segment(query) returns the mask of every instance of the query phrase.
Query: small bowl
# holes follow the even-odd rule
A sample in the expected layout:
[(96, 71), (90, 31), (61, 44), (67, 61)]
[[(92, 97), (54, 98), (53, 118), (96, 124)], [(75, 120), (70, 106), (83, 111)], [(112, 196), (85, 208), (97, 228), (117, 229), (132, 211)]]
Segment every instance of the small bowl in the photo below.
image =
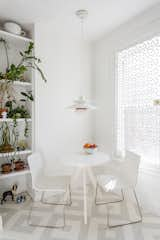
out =
[(95, 148), (84, 148), (84, 151), (88, 154), (93, 154), (97, 151), (97, 147)]

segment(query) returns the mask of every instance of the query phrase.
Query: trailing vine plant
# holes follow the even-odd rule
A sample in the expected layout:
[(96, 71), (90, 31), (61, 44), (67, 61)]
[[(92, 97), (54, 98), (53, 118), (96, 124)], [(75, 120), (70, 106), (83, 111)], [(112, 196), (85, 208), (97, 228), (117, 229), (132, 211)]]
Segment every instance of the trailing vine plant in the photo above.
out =
[(21, 58), (19, 63), (16, 65), (12, 63), (13, 64), (9, 65), (8, 55), (7, 46), (7, 41), (1, 38), (0, 41), (1, 42), (2, 42), (6, 50), (7, 62), (7, 68), (5, 73), (1, 72), (0, 73), (0, 80), (4, 80), (5, 79), (10, 81), (14, 81), (18, 80), (23, 79), (24, 74), (27, 70), (31, 68), (39, 72), (39, 73), (41, 77), (45, 82), (47, 81), (45, 76), (39, 65), (41, 62), (40, 58), (37, 58), (37, 57), (33, 55), (34, 43), (32, 42), (30, 42), (26, 50), (24, 51), (20, 51), (19, 53)]

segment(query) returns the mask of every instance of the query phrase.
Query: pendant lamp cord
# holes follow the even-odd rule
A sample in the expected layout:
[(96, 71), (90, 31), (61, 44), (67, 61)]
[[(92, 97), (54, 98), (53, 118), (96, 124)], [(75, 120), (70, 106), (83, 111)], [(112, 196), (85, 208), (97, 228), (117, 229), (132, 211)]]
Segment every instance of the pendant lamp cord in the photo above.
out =
[(81, 18), (81, 29), (82, 41), (86, 40), (85, 39), (84, 34), (84, 20), (85, 19)]

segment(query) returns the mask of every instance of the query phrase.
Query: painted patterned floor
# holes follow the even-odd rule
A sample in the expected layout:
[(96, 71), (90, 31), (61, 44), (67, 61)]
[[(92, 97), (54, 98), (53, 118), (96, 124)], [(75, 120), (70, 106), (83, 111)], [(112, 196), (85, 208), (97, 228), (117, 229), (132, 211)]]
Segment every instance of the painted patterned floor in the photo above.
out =
[[(143, 222), (138, 224), (130, 225), (123, 227), (108, 229), (106, 226), (107, 217), (106, 219), (107, 210), (107, 206), (95, 206), (93, 199), (93, 194), (90, 189), (88, 200), (88, 224), (84, 226), (83, 219), (83, 203), (82, 192), (79, 190), (75, 190), (72, 196), (73, 203), (71, 207), (67, 207), (66, 212), (66, 227), (63, 229), (51, 229), (47, 228), (33, 227), (28, 225), (28, 215), (31, 203), (29, 200), (24, 203), (19, 205), (13, 204), (5, 204), (2, 206), (0, 206), (0, 213), (3, 217), (4, 223), (4, 229), (3, 233), (0, 233), (0, 240), (160, 240), (160, 218), (155, 216), (147, 215), (143, 215)], [(61, 219), (59, 214), (62, 212), (62, 208), (48, 207), (43, 208), (37, 205), (34, 211), (33, 217), (33, 221), (37, 222), (41, 222), (52, 223), (55, 221), (57, 222)], [(113, 222), (119, 222), (124, 215), (133, 218), (137, 217), (134, 202), (130, 205), (128, 199), (124, 204), (120, 204), (116, 205), (111, 204), (110, 207)]]

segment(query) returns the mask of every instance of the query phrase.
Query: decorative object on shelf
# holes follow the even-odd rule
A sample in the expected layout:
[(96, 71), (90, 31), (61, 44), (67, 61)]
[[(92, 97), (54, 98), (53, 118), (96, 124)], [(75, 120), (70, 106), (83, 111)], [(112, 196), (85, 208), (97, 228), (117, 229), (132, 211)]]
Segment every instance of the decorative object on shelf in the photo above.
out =
[(14, 162), (15, 166), (14, 170), (17, 171), (23, 170), (25, 167), (25, 162), (20, 159), (19, 160)]
[(14, 22), (10, 21), (6, 21), (8, 22), (4, 22), (3, 26), (4, 30), (13, 34), (18, 35), (25, 36), (26, 33), (22, 30), (22, 27), (18, 24)]
[(98, 147), (96, 144), (87, 143), (83, 145), (83, 147), (84, 151), (88, 154), (92, 154), (97, 151)]
[(15, 199), (16, 192), (18, 187), (17, 184), (14, 184), (11, 189), (12, 190), (5, 191), (2, 195), (1, 204), (3, 204), (3, 202), (6, 202), (8, 197), (11, 197), (12, 201), (16, 200)]
[(72, 105), (68, 107), (74, 111), (80, 111), (93, 110), (97, 108), (92, 104), (87, 101), (85, 97), (86, 96), (80, 96), (78, 99), (74, 100), (73, 105)]
[(1, 118), (5, 119), (7, 116), (7, 108), (0, 108), (0, 118)]
[(5, 163), (1, 165), (3, 175), (4, 174), (6, 174), (12, 172), (12, 164), (10, 163)]
[(26, 195), (23, 193), (21, 193), (17, 195), (15, 199), (15, 202), (18, 204), (22, 203), (26, 201)]
[(7, 111), (6, 110), (1, 113), (2, 119), (6, 119), (7, 117)]

